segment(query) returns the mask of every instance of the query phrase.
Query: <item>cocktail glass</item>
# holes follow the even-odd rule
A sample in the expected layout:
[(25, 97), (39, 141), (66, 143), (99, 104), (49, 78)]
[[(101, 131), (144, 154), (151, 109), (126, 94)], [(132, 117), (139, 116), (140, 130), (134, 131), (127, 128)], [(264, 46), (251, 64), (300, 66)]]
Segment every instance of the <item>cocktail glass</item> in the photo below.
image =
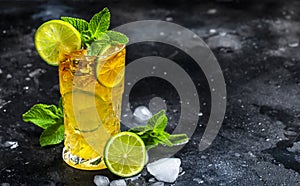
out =
[(120, 122), (122, 95), (124, 90), (125, 47), (125, 46), (119, 45), (112, 46), (99, 56), (88, 56), (86, 50), (82, 50), (76, 51), (62, 57), (59, 64), (59, 73), (60, 91), (63, 102), (64, 115), (65, 137), (63, 155), (64, 161), (71, 166), (79, 169), (90, 170), (96, 170), (106, 168), (103, 159), (103, 151), (107, 140), (112, 135), (120, 132)]

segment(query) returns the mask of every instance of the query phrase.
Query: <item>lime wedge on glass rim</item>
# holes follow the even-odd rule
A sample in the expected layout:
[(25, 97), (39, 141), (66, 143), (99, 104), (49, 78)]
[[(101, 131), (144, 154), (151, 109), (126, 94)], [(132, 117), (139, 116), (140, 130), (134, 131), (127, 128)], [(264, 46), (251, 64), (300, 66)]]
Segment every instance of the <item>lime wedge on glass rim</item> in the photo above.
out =
[(66, 54), (70, 52), (75, 50), (79, 50), (81, 46), (81, 42), (80, 33), (70, 24), (61, 20), (51, 20), (44, 23), (37, 29), (34, 40), (36, 49), (37, 49), (38, 53), (43, 60), (50, 65), (57, 66), (59, 62), (59, 58), (61, 54)]
[(131, 132), (120, 132), (110, 138), (106, 144), (104, 151), (104, 160), (107, 167), (111, 172), (119, 176), (124, 177), (129, 177), (137, 174), (142, 171), (145, 165), (146, 161), (146, 148), (141, 138), (137, 135)]

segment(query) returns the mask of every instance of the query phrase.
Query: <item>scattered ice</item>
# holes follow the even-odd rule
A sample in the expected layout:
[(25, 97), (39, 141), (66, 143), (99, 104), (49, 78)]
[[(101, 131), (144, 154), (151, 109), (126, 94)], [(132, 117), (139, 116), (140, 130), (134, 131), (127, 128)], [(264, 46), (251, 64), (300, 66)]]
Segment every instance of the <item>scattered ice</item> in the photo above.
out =
[(288, 47), (295, 48), (299, 46), (299, 42), (297, 41), (293, 41), (295, 42), (291, 42), (287, 45), (290, 46)]
[(164, 158), (148, 164), (147, 167), (148, 172), (156, 178), (157, 180), (165, 182), (172, 183), (176, 180), (179, 174), (179, 169), (181, 162), (182, 161), (178, 158)]
[(217, 9), (209, 9), (207, 12), (207, 14), (216, 14), (217, 13)]
[(10, 147), (10, 149), (14, 149), (18, 147), (19, 146), (17, 141), (6, 141), (2, 146), (7, 148)]
[(110, 182), (108, 178), (105, 176), (100, 175), (96, 175), (95, 177), (94, 175), (94, 183), (98, 186), (109, 186)]
[(207, 40), (207, 44), (213, 49), (221, 47), (222, 48), (230, 48), (234, 50), (238, 50), (242, 48), (241, 42), (239, 37), (234, 35), (226, 34), (226, 32), (221, 32), (220, 35), (213, 36), (211, 37)]
[(0, 186), (10, 186), (10, 184), (8, 183), (0, 183)]
[(157, 182), (155, 183), (149, 185), (151, 186), (162, 186), (166, 185), (162, 182)]
[(198, 178), (193, 178), (193, 181), (197, 182), (199, 184), (205, 183), (204, 182), (202, 179)]
[(110, 183), (110, 186), (126, 186), (127, 185), (124, 179), (118, 179), (120, 180), (115, 180)]
[(208, 157), (204, 155), (200, 155), (202, 156), (200, 158), (202, 159), (206, 159)]
[(210, 29), (209, 32), (210, 34), (214, 34), (218, 31), (215, 29)]
[(131, 181), (130, 182), (137, 180), (141, 177), (141, 174), (138, 174), (138, 175), (124, 179), (127, 181)]
[(290, 152), (295, 152), (293, 153), (298, 152), (300, 152), (300, 142), (296, 142), (292, 144), (294, 145), (292, 147), (288, 147), (287, 150)]
[(166, 17), (166, 21), (173, 21), (173, 18), (171, 17)]
[(228, 34), (225, 32), (220, 32), (220, 36), (226, 36)]
[(153, 183), (157, 180), (153, 177), (152, 177), (151, 178), (150, 177), (148, 181), (149, 183)]
[[(29, 68), (33, 66), (31, 63), (29, 63), (23, 66), (25, 68)], [(30, 51), (31, 53), (31, 50)]]
[(133, 115), (136, 121), (145, 124), (143, 123), (147, 123), (148, 120), (152, 117), (152, 113), (151, 112), (147, 107), (143, 106), (138, 106), (140, 107), (137, 107), (134, 111)]
[(29, 86), (27, 86), (23, 87), (24, 90), (28, 90), (29, 88)]
[(238, 153), (234, 153), (234, 156), (238, 157), (242, 156)]
[(31, 79), (28, 77), (25, 78), (26, 81), (30, 81)]
[(12, 77), (12, 75), (11, 74), (7, 74), (6, 78), (9, 79), (13, 78)]
[(36, 69), (33, 71), (29, 73), (29, 77), (32, 77), (30, 78), (38, 76), (46, 72), (46, 70), (39, 68), (37, 69)]

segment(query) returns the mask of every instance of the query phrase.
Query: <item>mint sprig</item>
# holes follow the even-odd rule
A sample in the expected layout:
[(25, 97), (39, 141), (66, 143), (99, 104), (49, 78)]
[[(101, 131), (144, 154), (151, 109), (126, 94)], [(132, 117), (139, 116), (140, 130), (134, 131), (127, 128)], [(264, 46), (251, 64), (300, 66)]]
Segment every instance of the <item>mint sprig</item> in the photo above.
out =
[[(110, 13), (108, 9), (109, 8), (104, 8), (104, 9), (94, 15), (88, 22), (82, 19), (69, 17), (61, 17), (62, 20), (69, 23), (75, 27), (79, 32), (81, 36), (82, 44), (83, 48), (87, 48), (90, 52), (88, 52), (88, 55), (92, 54), (94, 55), (99, 54), (97, 55), (101, 54), (101, 49), (103, 52), (103, 48), (108, 48), (110, 45), (115, 44), (124, 44), (128, 43), (128, 38), (123, 34), (119, 32), (112, 31), (108, 31), (110, 24)], [(100, 46), (98, 42), (97, 47), (90, 48), (90, 47), (94, 41), (95, 43), (95, 41), (100, 41), (101, 45)]]
[(169, 134), (169, 133), (165, 131), (168, 121), (168, 119), (165, 113), (165, 110), (162, 110), (156, 114), (147, 122), (146, 126), (138, 126), (130, 129), (129, 131), (138, 134), (144, 142), (147, 149), (148, 150), (155, 147), (159, 145), (159, 144), (164, 145), (171, 147), (175, 145), (181, 145), (186, 143), (190, 140), (186, 134)]
[(38, 104), (34, 105), (32, 108), (22, 115), (23, 120), (26, 122), (30, 122), (44, 129), (43, 133), (41, 135), (39, 140), (42, 147), (49, 145), (52, 145), (61, 143), (64, 139), (64, 123), (62, 103), (61, 98), (58, 104), (58, 107), (54, 105)]

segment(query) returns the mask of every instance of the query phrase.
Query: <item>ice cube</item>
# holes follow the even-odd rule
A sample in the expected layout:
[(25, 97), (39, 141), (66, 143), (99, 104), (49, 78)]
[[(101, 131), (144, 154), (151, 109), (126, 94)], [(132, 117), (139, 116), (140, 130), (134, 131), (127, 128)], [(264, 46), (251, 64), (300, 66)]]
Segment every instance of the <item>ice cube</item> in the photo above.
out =
[(164, 186), (164, 183), (162, 182), (156, 182), (150, 185), (151, 186)]
[(152, 117), (152, 114), (148, 108), (144, 106), (141, 106), (137, 107), (134, 111), (133, 115), (136, 121), (142, 124), (146, 124), (148, 120)]
[(95, 175), (94, 178), (94, 183), (98, 186), (109, 186), (110, 182), (108, 178), (105, 176), (99, 175)]
[(118, 179), (120, 180), (115, 180), (110, 183), (110, 186), (126, 186), (127, 185), (124, 179)]
[(19, 146), (17, 141), (6, 141), (3, 145), (3, 147), (10, 147), (10, 149), (13, 149), (18, 147)]
[(179, 169), (181, 162), (182, 161), (178, 158), (164, 158), (148, 164), (147, 167), (148, 172), (156, 178), (157, 180), (165, 182), (172, 183), (176, 180), (179, 174)]

